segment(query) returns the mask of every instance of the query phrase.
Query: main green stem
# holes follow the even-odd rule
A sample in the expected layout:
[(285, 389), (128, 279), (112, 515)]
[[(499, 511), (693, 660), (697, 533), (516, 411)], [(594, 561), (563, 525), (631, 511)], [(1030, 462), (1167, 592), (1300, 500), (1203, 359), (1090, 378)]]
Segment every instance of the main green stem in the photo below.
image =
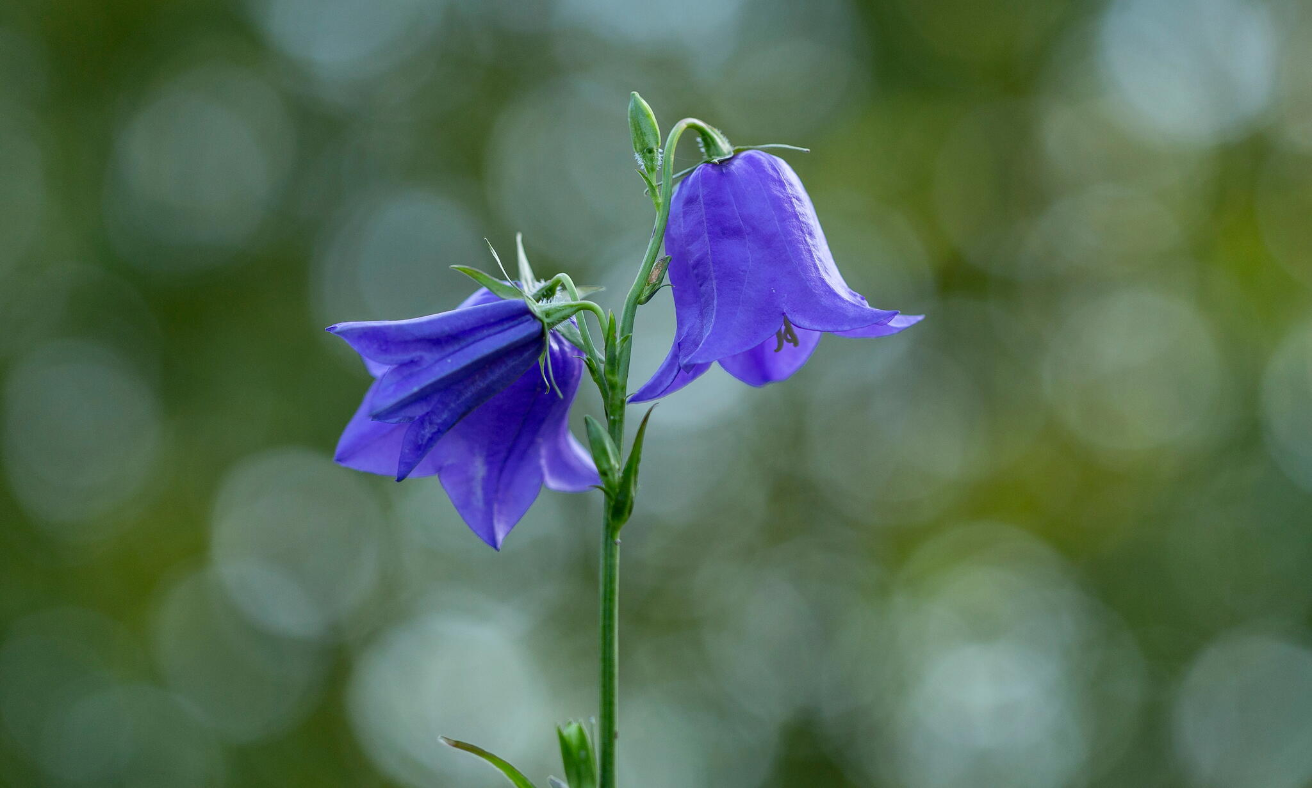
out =
[[(617, 788), (616, 771), (618, 688), (618, 608), (620, 532), (625, 523), (612, 508), (608, 495), (603, 520), (600, 595), (600, 639), (599, 788)], [(690, 127), (703, 134), (720, 133), (701, 121), (689, 118), (681, 120), (671, 129), (666, 141), (663, 155), (662, 178), (657, 203), (657, 215), (650, 240), (639, 272), (626, 297), (618, 332), (619, 349), (613, 356), (613, 368), (605, 369), (610, 393), (605, 404), (608, 431), (616, 446), (623, 447), (625, 414), (631, 343), (623, 340), (632, 333), (642, 291), (659, 254), (668, 220), (672, 193), (674, 152), (682, 133)]]

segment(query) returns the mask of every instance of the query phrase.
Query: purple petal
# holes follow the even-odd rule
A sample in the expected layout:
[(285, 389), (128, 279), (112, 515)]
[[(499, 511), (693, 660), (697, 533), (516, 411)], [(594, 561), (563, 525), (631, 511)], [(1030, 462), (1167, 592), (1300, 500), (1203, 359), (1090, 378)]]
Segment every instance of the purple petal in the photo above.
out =
[(684, 387), (705, 373), (711, 367), (710, 363), (697, 364), (685, 369), (679, 363), (679, 345), (677, 340), (662, 363), (649, 380), (629, 397), (629, 402), (638, 403), (654, 400), (672, 393)]
[(571, 434), (568, 423), (569, 411), (582, 377), (583, 367), (575, 349), (562, 339), (553, 336), (550, 352), (554, 375), (561, 396), (551, 393), (546, 396), (552, 397), (551, 408), (540, 435), (542, 472), (546, 486), (554, 490), (564, 492), (583, 492), (601, 483), (592, 456)]
[(525, 344), (488, 361), (485, 365), (461, 379), (460, 384), (437, 392), (429, 398), (429, 410), (409, 424), (401, 449), (397, 473), (397, 481), (407, 478), (443, 435), (469, 413), (515, 382), (530, 368), (540, 352), (536, 344)]
[(527, 348), (535, 358), (540, 353), (543, 330), (541, 323), (532, 315), (501, 327), (496, 332), (479, 336), (471, 341), (448, 340), (432, 354), (395, 366), (381, 377), (373, 401), (373, 418), (386, 421), (409, 421), (431, 408), (426, 404), (431, 395), (446, 389), (496, 362), (498, 358)]
[(720, 164), (702, 164), (676, 191), (664, 243), (671, 257), (670, 276), (677, 292), (682, 283), (693, 295), (692, 313), (685, 322), (680, 361), (685, 366), (710, 362), (746, 351), (768, 340), (780, 327), (786, 313), (798, 327), (821, 331), (839, 331), (886, 323), (897, 313), (875, 309), (848, 287), (837, 270), (812, 205), (797, 176), (783, 160), (759, 151), (746, 151)]
[(870, 338), (887, 336), (898, 333), (924, 319), (924, 315), (909, 315), (899, 314), (885, 325), (876, 325), (834, 333), (839, 336), (855, 338)]
[[(388, 476), (395, 476), (402, 443), (407, 428), (406, 424), (392, 424), (374, 421), (369, 416), (369, 395), (367, 394), (341, 435), (334, 456), (336, 462), (346, 467), (365, 472)], [(409, 476), (414, 477), (430, 476), (437, 473), (436, 465), (426, 458)]]
[(378, 379), (389, 370), (392, 368), (392, 365), (383, 364), (361, 356), (361, 358), (368, 372), (373, 378)]
[(560, 399), (548, 387), (538, 367), (532, 367), (511, 385), (490, 399), (454, 427), (434, 450), (442, 484), (462, 517), (474, 532), (494, 549), (499, 549), (505, 537), (524, 515), (538, 495), (544, 479), (540, 446), (543, 431)]
[(719, 362), (724, 369), (736, 378), (752, 386), (761, 386), (786, 379), (792, 375), (805, 363), (819, 343), (822, 332), (794, 328), (799, 345), (779, 341), (775, 336), (747, 351), (721, 359)]
[(480, 304), (424, 317), (397, 321), (346, 322), (330, 326), (327, 330), (345, 340), (363, 357), (388, 365), (397, 365), (419, 358), (441, 356), (459, 347), (522, 322), (532, 316), (526, 303), (518, 300), (499, 300), (492, 303)]

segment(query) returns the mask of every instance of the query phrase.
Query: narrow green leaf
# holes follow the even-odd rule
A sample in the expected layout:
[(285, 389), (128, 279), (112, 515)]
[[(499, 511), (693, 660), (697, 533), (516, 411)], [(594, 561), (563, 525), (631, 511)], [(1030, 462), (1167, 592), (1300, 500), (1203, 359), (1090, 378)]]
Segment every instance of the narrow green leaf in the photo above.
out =
[(504, 299), (524, 298), (524, 293), (512, 285), (480, 270), (466, 266), (458, 265), (452, 265), (452, 269), (466, 275), (482, 286), (486, 288), (494, 294)]
[(654, 404), (644, 416), (636, 434), (620, 478), (616, 498), (615, 505), (619, 507), (617, 513), (619, 522), (624, 523), (632, 511), (637, 493), (639, 469), (647, 425), (655, 406)]
[(592, 455), (607, 489), (612, 489), (619, 470), (618, 450), (604, 426), (588, 414), (585, 418), (585, 425), (590, 444)]
[(499, 757), (477, 746), (443, 736), (439, 738), (443, 744), (474, 755), (482, 759), (496, 768), (517, 788), (535, 788), (532, 782), (513, 766)]

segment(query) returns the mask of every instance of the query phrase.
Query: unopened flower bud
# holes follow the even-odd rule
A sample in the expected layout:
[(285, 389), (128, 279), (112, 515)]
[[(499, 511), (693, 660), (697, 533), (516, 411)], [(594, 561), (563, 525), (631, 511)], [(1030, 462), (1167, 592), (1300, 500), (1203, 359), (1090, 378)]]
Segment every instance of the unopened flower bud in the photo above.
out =
[(662, 152), (659, 125), (651, 108), (638, 93), (632, 92), (628, 112), (633, 147), (636, 159), (641, 169), (651, 178), (655, 178), (661, 165)]

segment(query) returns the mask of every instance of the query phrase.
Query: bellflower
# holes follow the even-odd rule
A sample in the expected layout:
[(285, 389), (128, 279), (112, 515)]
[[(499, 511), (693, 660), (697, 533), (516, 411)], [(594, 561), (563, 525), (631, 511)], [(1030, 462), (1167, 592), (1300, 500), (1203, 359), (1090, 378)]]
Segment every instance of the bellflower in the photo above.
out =
[[(342, 434), (334, 457), (339, 464), (362, 471), (404, 478), (437, 475), (460, 515), (475, 533), (495, 550), (532, 504), (543, 484), (557, 491), (580, 492), (600, 483), (592, 459), (569, 432), (567, 417), (582, 374), (582, 364), (571, 347), (552, 332), (544, 341), (544, 326), (521, 299), (502, 300), (482, 288), (453, 311), (411, 320), (343, 323), (327, 329), (347, 341), (360, 355), (375, 380)], [(557, 391), (553, 391), (536, 364), (545, 342)]]
[(870, 307), (864, 298), (849, 288), (838, 271), (810, 199), (793, 169), (780, 158), (751, 149), (720, 162), (700, 164), (675, 190), (664, 240), (676, 312), (676, 336), (669, 354), (650, 380), (630, 398), (636, 402), (652, 400), (682, 388), (717, 362), (733, 376), (755, 387), (789, 378), (804, 364), (825, 332), (850, 337), (878, 337), (897, 333), (923, 318)]

